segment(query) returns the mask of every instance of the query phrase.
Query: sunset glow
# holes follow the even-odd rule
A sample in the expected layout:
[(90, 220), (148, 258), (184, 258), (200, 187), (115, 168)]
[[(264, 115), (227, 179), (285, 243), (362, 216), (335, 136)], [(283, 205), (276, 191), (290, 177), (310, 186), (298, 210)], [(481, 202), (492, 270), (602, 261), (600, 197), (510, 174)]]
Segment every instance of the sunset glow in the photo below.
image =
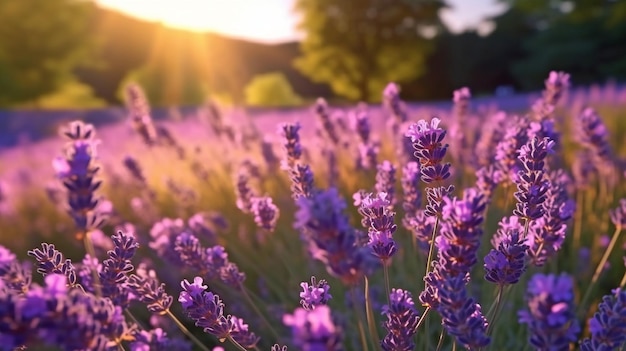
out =
[(133, 16), (152, 21), (157, 21), (172, 27), (197, 31), (210, 31), (247, 39), (266, 42), (279, 42), (297, 39), (298, 35), (294, 29), (297, 19), (292, 11), (293, 0), (265, 0), (261, 1), (245, 0), (96, 0), (100, 5), (122, 11)]

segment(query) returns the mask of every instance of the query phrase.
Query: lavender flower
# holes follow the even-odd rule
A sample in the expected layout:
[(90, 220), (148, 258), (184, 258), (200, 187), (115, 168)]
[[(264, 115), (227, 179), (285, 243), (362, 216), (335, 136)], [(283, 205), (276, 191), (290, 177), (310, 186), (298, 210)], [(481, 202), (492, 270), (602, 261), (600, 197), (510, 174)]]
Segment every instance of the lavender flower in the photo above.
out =
[(363, 224), (368, 226), (368, 232), (369, 240), (368, 244), (375, 256), (384, 261), (388, 260), (394, 255), (397, 250), (396, 242), (391, 238), (398, 227), (393, 223), (395, 214), (390, 208), (390, 204), (387, 193), (383, 192), (379, 192), (375, 198), (371, 194), (367, 194), (361, 201), (359, 211), (363, 217)]
[(148, 183), (143, 173), (143, 171), (139, 163), (136, 159), (131, 156), (126, 156), (123, 160), (123, 164), (124, 166), (135, 180), (137, 180), (140, 184), (145, 185)]
[(484, 198), (475, 188), (470, 188), (465, 190), (462, 200), (445, 198), (445, 204), (443, 208), (443, 219), (440, 234), (436, 242), (439, 251), (438, 254), (444, 259), (446, 263), (445, 267), (451, 275), (458, 275), (463, 276), (470, 272), (471, 268), (477, 261), (476, 255), (481, 239), (483, 218), (486, 205)]
[(272, 199), (266, 196), (267, 197), (253, 197), (251, 200), (251, 211), (254, 215), (254, 219), (257, 226), (269, 232), (273, 232), (276, 226), (280, 212), (277, 206), (273, 204)]
[(559, 170), (549, 173), (550, 185), (546, 193), (546, 199), (542, 205), (544, 212), (543, 216), (530, 223), (527, 239), (527, 243), (529, 246), (529, 255), (535, 265), (542, 266), (546, 261), (550, 257), (560, 250), (564, 241), (567, 229), (567, 223), (572, 217), (575, 211), (575, 202), (568, 197), (567, 188), (570, 182), (566, 174), (561, 170)]
[(419, 186), (419, 181), (420, 167), (418, 162), (408, 162), (403, 168), (401, 182), (404, 196), (403, 201), (403, 209), (405, 212), (405, 216), (402, 222), (408, 221), (421, 206), (422, 196)]
[(310, 311), (300, 308), (296, 309), (292, 315), (288, 314), (283, 316), (283, 322), (286, 326), (291, 327), (292, 341), (298, 350), (307, 351), (325, 350), (328, 351), (337, 351), (342, 350), (341, 341), (342, 332), (335, 324), (332, 319), (330, 307), (322, 305)]
[(519, 322), (528, 326), (530, 334), (530, 344), (536, 348), (543, 350), (569, 350), (569, 343), (577, 341), (577, 335), (580, 330), (578, 323), (575, 317), (574, 302), (574, 291), (572, 278), (566, 274), (554, 275), (535, 274), (529, 282), (526, 297), (528, 309), (519, 311)]
[(153, 313), (162, 314), (160, 315), (167, 313), (173, 301), (173, 297), (166, 292), (164, 283), (160, 283), (154, 271), (150, 270), (145, 274), (135, 274), (131, 275), (128, 282), (128, 286), (140, 302), (144, 303), (149, 311)]
[(313, 275), (311, 278), (311, 285), (307, 282), (302, 282), (300, 285), (303, 290), (299, 295), (301, 299), (300, 303), (305, 310), (311, 310), (320, 305), (325, 305), (332, 297), (329, 293), (330, 286), (328, 284), (325, 280), (321, 280), (317, 281)]
[(160, 256), (165, 258), (175, 263), (180, 263), (178, 259), (179, 255), (175, 252), (174, 245), (175, 241), (179, 234), (185, 231), (184, 223), (182, 219), (175, 219), (165, 218), (160, 221), (155, 223), (152, 227), (150, 231), (151, 240), (148, 246), (152, 249)]
[(255, 196), (255, 192), (251, 188), (249, 184), (249, 177), (248, 173), (241, 169), (237, 174), (236, 187), (235, 187), (237, 199), (236, 203), (238, 208), (245, 213), (250, 213), (252, 209), (252, 200)]
[(322, 137), (327, 139), (331, 141), (333, 145), (337, 145), (339, 142), (339, 136), (331, 119), (328, 107), (326, 100), (322, 98), (318, 98), (314, 106), (314, 111), (321, 126), (318, 130), (319, 130)]
[(313, 193), (311, 198), (301, 197), (297, 200), (298, 210), (294, 227), (299, 230), (310, 254), (313, 258), (319, 260), (325, 264), (328, 272), (332, 275), (338, 277), (346, 284), (350, 285), (356, 283), (362, 276), (367, 266), (366, 256), (363, 250), (356, 246), (357, 234), (356, 230), (350, 226), (348, 219), (343, 212), (347, 206), (335, 188)]
[(527, 130), (530, 122), (525, 118), (521, 117), (516, 117), (506, 129), (500, 142), (497, 144), (495, 158), (498, 168), (507, 175), (509, 182), (515, 181), (518, 177), (518, 173), (523, 167), (517, 155), (519, 149), (528, 142), (528, 137)]
[(429, 125), (425, 120), (421, 120), (417, 123), (410, 126), (406, 134), (407, 137), (410, 137), (415, 149), (415, 156), (419, 159), (421, 166), (422, 181), (429, 183), (436, 181), (441, 181), (447, 179), (450, 175), (449, 169), (451, 165), (448, 163), (442, 164), (442, 161), (445, 156), (448, 146), (441, 144), (446, 134), (445, 130), (439, 127), (440, 120), (434, 117)]
[(604, 296), (598, 307), (598, 311), (594, 315), (589, 322), (589, 327), (591, 334), (591, 338), (583, 340), (581, 347), (581, 351), (613, 350), (617, 348), (626, 341), (626, 290), (618, 289), (613, 290), (613, 294)]
[(180, 294), (178, 301), (180, 302), (187, 316), (194, 321), (196, 326), (203, 328), (205, 332), (209, 333), (220, 339), (225, 339), (231, 332), (233, 325), (230, 316), (224, 316), (224, 304), (218, 295), (206, 290), (208, 286), (204, 285), (201, 277), (195, 277), (193, 284), (184, 279), (181, 283), (183, 290)]
[(99, 278), (102, 285), (102, 293), (104, 297), (110, 298), (115, 305), (125, 308), (129, 304), (128, 297), (129, 290), (128, 281), (128, 275), (134, 268), (130, 260), (134, 255), (139, 245), (136, 241), (133, 235), (127, 234), (120, 231), (112, 237), (115, 246), (114, 250), (108, 252), (109, 259), (103, 261), (103, 269), (99, 274)]
[(300, 123), (293, 124), (289, 124), (285, 123), (280, 126), (280, 132), (285, 141), (284, 148), (287, 156), (286, 161), (284, 165), (287, 169), (291, 168), (299, 161), (302, 154), (302, 148), (300, 142), (299, 129), (300, 131)]
[(386, 315), (387, 319), (383, 324), (388, 333), (380, 343), (384, 351), (409, 351), (414, 349), (415, 345), (413, 341), (413, 336), (416, 332), (419, 316), (413, 302), (410, 292), (400, 289), (393, 289), (389, 296), (390, 304), (383, 306), (383, 315)]
[(545, 209), (541, 206), (546, 199), (547, 190), (550, 184), (548, 180), (544, 179), (544, 174), (545, 158), (552, 149), (554, 143), (546, 138), (542, 140), (534, 138), (522, 147), (519, 152), (519, 158), (523, 165), (526, 171), (519, 171), (519, 179), (517, 182), (518, 191), (514, 194), (518, 202), (513, 213), (517, 216), (524, 218), (528, 221), (537, 219), (544, 215)]
[(551, 71), (548, 78), (545, 82), (545, 89), (543, 93), (543, 97), (546, 102), (552, 105), (556, 105), (558, 101), (561, 97), (564, 90), (569, 87), (570, 83), (570, 75), (564, 72)]
[(516, 284), (526, 269), (525, 263), (528, 247), (518, 231), (510, 231), (500, 242), (496, 250), (492, 249), (487, 255), (484, 260), (485, 276), (486, 280), (502, 286), (510, 284)]
[(375, 187), (376, 192), (381, 193), (387, 193), (386, 197), (389, 204), (390, 209), (394, 209), (393, 208), (396, 202), (395, 196), (396, 168), (390, 161), (384, 161), (377, 166), (376, 182)]
[(49, 274), (62, 274), (66, 276), (68, 283), (73, 288), (77, 282), (77, 278), (75, 269), (70, 259), (63, 259), (63, 255), (60, 251), (56, 250), (55, 245), (51, 244), (43, 243), (41, 245), (41, 249), (38, 248), (28, 251), (28, 255), (35, 257), (38, 263), (37, 272), (45, 276)]
[(579, 142), (591, 153), (593, 163), (597, 169), (601, 171), (612, 167), (612, 150), (608, 138), (608, 131), (604, 123), (593, 108), (587, 107), (578, 115), (577, 123), (574, 124), (578, 127), (576, 135)]
[(250, 331), (248, 325), (244, 323), (243, 319), (231, 315), (232, 328), (230, 334), (234, 340), (242, 346), (246, 348), (254, 348), (260, 339), (260, 338)]
[(79, 230), (78, 238), (81, 239), (85, 232), (97, 228), (103, 224), (104, 218), (96, 211), (99, 201), (95, 196), (95, 192), (100, 186), (102, 182), (95, 179), (100, 167), (95, 165), (96, 153), (96, 146), (99, 141), (95, 139), (95, 131), (92, 125), (86, 125), (79, 121), (70, 124), (63, 133), (70, 141), (66, 144), (64, 157), (58, 157), (52, 163), (58, 176), (67, 190), (67, 200), (70, 214)]
[(425, 211), (421, 210), (417, 210), (414, 216), (410, 218), (408, 225), (411, 232), (415, 237), (417, 241), (418, 246), (423, 252), (427, 253), (429, 249), (433, 231), (434, 225), (435, 227), (436, 217), (431, 215), (426, 215)]
[(151, 146), (157, 142), (158, 135), (150, 114), (150, 106), (140, 86), (136, 84), (130, 84), (126, 87), (125, 96), (127, 108), (129, 111), (129, 117), (133, 127), (139, 134), (146, 145)]

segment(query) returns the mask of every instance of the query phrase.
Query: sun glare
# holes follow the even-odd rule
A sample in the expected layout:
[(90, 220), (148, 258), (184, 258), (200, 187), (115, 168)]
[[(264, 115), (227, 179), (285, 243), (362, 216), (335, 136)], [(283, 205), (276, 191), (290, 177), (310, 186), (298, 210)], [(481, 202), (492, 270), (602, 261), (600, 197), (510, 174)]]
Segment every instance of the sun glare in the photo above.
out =
[(96, 0), (103, 6), (119, 10), (134, 16), (153, 21), (158, 21), (171, 27), (197, 31), (212, 31), (231, 36), (267, 42), (289, 41), (298, 37), (294, 29), (297, 20), (292, 12), (293, 0), (265, 0), (261, 1), (253, 0)]

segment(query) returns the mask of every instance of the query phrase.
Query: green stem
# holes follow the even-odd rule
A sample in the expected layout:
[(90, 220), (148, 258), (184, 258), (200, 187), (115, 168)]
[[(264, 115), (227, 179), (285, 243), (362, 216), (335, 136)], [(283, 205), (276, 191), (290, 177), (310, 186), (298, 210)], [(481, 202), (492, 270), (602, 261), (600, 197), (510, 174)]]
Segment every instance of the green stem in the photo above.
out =
[(256, 305), (252, 300), (249, 295), (246, 287), (240, 284), (239, 288), (247, 302), (252, 307), (255, 312), (261, 319), (276, 340), (280, 339), (279, 338), (278, 334), (274, 329), (269, 322), (261, 312)]
[(243, 346), (233, 339), (231, 335), (228, 335), (227, 338), (235, 347), (242, 351), (247, 351), (247, 349), (243, 347)]
[(440, 351), (443, 345), (443, 341), (445, 336), (446, 331), (445, 328), (442, 328), (439, 338), (438, 345), (437, 343), (436, 351)]
[(386, 294), (387, 300), (388, 305), (390, 305), (390, 288), (389, 275), (387, 262), (389, 261), (385, 260), (382, 260), (384, 277), (385, 283)]
[(433, 257), (434, 251), (435, 241), (437, 230), (437, 229), (439, 222), (439, 217), (436, 217), (436, 219), (435, 223), (433, 227), (433, 231), (431, 237), (429, 251), (426, 264), (425, 277), (430, 272), (431, 266), (431, 262)]
[(494, 311), (493, 309), (493, 315), (489, 316), (487, 320), (489, 321), (489, 323), (486, 334), (488, 337), (492, 331), (498, 316), (502, 298), (503, 290), (503, 286), (502, 284), (498, 284), (498, 292), (496, 298)]
[[(364, 351), (368, 351), (369, 350), (368, 345), (366, 338), (365, 332), (361, 318), (361, 315), (358, 310), (355, 290), (354, 286), (350, 289), (352, 301), (352, 305), (357, 323), (359, 331), (361, 341), (362, 345)], [(368, 324), (369, 326), (369, 322), (368, 320)]]
[(170, 317), (180, 330), (196, 344), (201, 350), (206, 351), (210, 351), (203, 343), (188, 330), (172, 312), (169, 309), (165, 311), (168, 316)]
[(612, 251), (618, 239), (621, 232), (621, 226), (617, 226), (612, 238), (599, 263), (595, 271), (591, 281), (579, 306), (582, 312), (586, 306), (586, 302), (590, 296), (595, 284), (599, 278)]
[(368, 277), (364, 277), (365, 286), (364, 297), (365, 295), (366, 312), (366, 316), (368, 327), (370, 333), (370, 337), (371, 337), (375, 345), (380, 345), (380, 339), (377, 328), (376, 329), (375, 319), (372, 308), (371, 303), (369, 292), (369, 282), (367, 278)]
[(580, 247), (580, 240), (582, 228), (582, 218), (584, 202), (584, 193), (582, 189), (577, 191), (576, 200), (576, 210), (574, 223), (573, 236), (573, 253), (572, 257), (578, 257), (578, 251)]

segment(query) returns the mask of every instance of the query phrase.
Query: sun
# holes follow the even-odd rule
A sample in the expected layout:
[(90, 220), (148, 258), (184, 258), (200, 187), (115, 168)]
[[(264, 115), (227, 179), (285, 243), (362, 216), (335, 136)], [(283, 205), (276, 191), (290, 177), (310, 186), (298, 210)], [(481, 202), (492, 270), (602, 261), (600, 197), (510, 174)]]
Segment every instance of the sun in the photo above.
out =
[(297, 34), (294, 28), (298, 18), (292, 13), (293, 0), (265, 0), (261, 1), (251, 0), (97, 0), (98, 4), (105, 7), (112, 8), (143, 19), (161, 22), (167, 26), (195, 31), (209, 31), (221, 33), (227, 35), (260, 41), (275, 42), (297, 39)]

